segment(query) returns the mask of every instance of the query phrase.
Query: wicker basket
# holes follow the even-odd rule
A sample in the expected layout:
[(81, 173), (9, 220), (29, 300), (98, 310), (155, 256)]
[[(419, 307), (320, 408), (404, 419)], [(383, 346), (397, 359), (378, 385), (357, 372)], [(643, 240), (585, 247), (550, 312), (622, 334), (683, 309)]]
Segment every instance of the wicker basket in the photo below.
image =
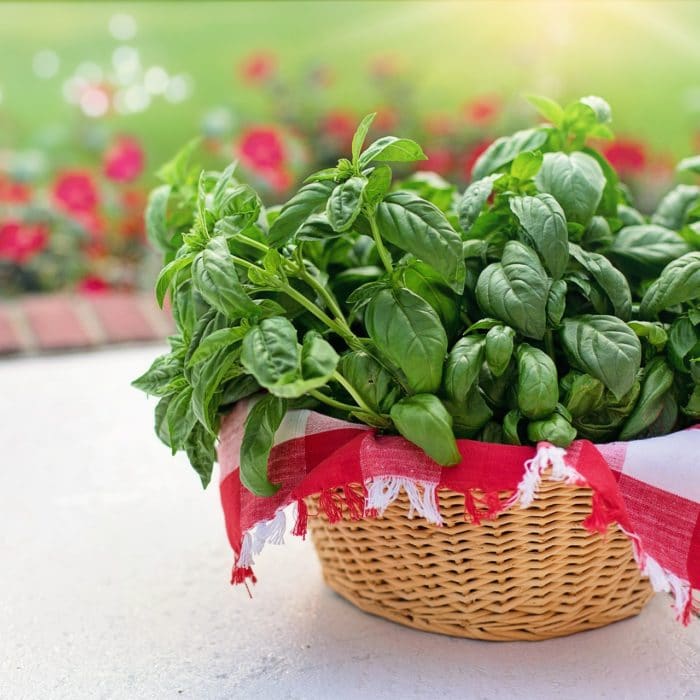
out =
[(454, 636), (488, 640), (540, 640), (595, 628), (638, 614), (653, 594), (648, 582), (640, 577), (627, 537), (615, 526), (604, 539), (585, 530), (580, 524), (591, 511), (591, 491), (544, 480), (534, 504), (527, 508), (513, 508), (476, 526), (464, 520), (464, 495), (445, 490), (438, 492), (445, 526), (435, 527), (421, 518), (408, 519), (408, 500), (403, 492), (379, 519), (350, 520), (346, 511), (341, 521), (331, 525), (311, 498), (309, 504), (311, 533), (328, 586), (362, 610), (417, 629)]

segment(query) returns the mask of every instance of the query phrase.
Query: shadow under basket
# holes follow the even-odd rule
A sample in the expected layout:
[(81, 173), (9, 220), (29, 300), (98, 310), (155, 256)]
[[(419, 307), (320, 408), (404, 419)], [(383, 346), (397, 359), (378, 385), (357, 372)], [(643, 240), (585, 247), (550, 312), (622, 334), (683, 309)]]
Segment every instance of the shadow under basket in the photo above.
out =
[[(604, 538), (580, 525), (590, 513), (592, 490), (544, 480), (532, 505), (524, 509), (516, 506), (476, 525), (464, 520), (464, 495), (447, 490), (438, 491), (444, 526), (429, 525), (422, 517), (408, 518), (409, 500), (403, 491), (379, 519), (351, 520), (345, 509), (341, 521), (331, 524), (325, 514), (319, 512), (317, 498), (309, 499), (309, 525), (327, 585), (360, 609), (404, 625), (426, 631), (460, 637), (497, 641), (546, 639), (600, 627), (638, 614), (653, 595), (649, 582), (639, 574), (628, 538), (614, 525)], [(511, 494), (500, 493), (502, 500)]]

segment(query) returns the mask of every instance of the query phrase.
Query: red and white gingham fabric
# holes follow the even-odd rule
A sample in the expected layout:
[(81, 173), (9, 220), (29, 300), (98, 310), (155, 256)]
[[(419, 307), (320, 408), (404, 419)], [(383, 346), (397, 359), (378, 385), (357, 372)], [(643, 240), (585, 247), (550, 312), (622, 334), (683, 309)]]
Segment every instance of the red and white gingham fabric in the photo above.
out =
[[(693, 589), (700, 589), (700, 429), (694, 428), (663, 437), (598, 445), (578, 439), (566, 451), (543, 442), (537, 448), (491, 444), (469, 440), (458, 440), (462, 461), (454, 467), (442, 468), (411, 443), (398, 436), (380, 436), (367, 426), (344, 422), (308, 410), (290, 411), (277, 432), (269, 463), (269, 479), (281, 487), (275, 496), (263, 498), (252, 495), (240, 483), (238, 465), (243, 426), (250, 404), (242, 401), (223, 421), (219, 443), (220, 487), (228, 537), (235, 554), (233, 583), (255, 580), (252, 569), (253, 559), (267, 542), (282, 544), (286, 526), (285, 507), (296, 502), (298, 512), (291, 534), (306, 534), (307, 513), (304, 498), (320, 494), (320, 506), (332, 521), (341, 518), (343, 503), (354, 518), (377, 517), (396, 498), (400, 490), (406, 490), (414, 513), (438, 525), (442, 523), (436, 491), (442, 487), (465, 494), (465, 517), (478, 524), (482, 517), (491, 517), (508, 507), (530, 505), (542, 477), (590, 487), (594, 492), (591, 513), (582, 525), (602, 533), (615, 521), (630, 538), (639, 569), (648, 576), (655, 590), (672, 593), (678, 619), (686, 625), (698, 610), (693, 601)], [(498, 493), (511, 490), (513, 496), (503, 502)], [(361, 495), (351, 484), (363, 486)]]

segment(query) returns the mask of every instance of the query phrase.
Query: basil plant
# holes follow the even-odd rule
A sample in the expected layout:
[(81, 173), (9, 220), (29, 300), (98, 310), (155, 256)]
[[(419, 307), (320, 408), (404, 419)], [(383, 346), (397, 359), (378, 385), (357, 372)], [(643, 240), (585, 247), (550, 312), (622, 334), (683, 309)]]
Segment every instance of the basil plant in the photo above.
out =
[[(199, 171), (190, 165), (192, 144), (159, 171), (163, 183), (151, 193), (146, 217), (150, 239), (164, 252), (164, 265), (155, 288), (160, 304), (168, 295), (176, 327), (169, 349), (133, 385), (159, 399), (155, 409), (155, 433), (174, 452), (184, 450), (205, 486), (210, 480), (221, 416), (242, 399), (258, 395), (246, 423), (240, 458), (242, 482), (254, 494), (271, 495), (278, 488), (268, 480), (267, 463), (274, 435), (287, 411), (303, 406), (407, 438), (442, 466), (460, 461), (456, 437), (519, 445), (547, 441), (565, 448), (577, 437), (598, 442), (667, 434), (700, 418), (700, 187), (682, 184), (665, 196), (651, 217), (637, 212), (611, 166), (588, 142), (610, 136), (610, 108), (603, 99), (588, 96), (564, 108), (545, 98), (531, 98), (548, 123), (496, 140), (475, 164), (472, 182), (464, 193), (433, 173), (417, 172), (397, 182), (394, 171), (425, 158), (420, 146), (410, 139), (387, 136), (366, 144), (374, 114), (366, 117), (356, 130), (350, 154), (333, 167), (314, 173), (283, 207), (265, 208), (255, 190), (237, 179), (235, 163), (222, 172)], [(684, 173), (700, 172), (700, 158), (688, 158), (679, 166)]]

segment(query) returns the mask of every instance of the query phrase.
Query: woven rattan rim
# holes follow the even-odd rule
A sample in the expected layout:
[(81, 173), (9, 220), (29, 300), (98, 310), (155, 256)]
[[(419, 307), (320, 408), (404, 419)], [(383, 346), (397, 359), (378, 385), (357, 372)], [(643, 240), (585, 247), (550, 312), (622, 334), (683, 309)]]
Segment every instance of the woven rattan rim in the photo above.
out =
[[(420, 518), (408, 519), (409, 501), (403, 492), (378, 519), (351, 520), (346, 510), (342, 520), (332, 525), (319, 509), (317, 499), (309, 498), (309, 525), (327, 585), (362, 610), (417, 629), (454, 636), (488, 640), (541, 640), (599, 627), (638, 614), (654, 593), (646, 579), (641, 578), (627, 537), (614, 525), (604, 538), (586, 531), (580, 523), (591, 513), (591, 490), (544, 480), (535, 501), (527, 508), (514, 507), (477, 526), (464, 519), (464, 495), (447, 490), (439, 491), (440, 508), (445, 525), (437, 527)], [(502, 500), (511, 494), (501, 493)]]

